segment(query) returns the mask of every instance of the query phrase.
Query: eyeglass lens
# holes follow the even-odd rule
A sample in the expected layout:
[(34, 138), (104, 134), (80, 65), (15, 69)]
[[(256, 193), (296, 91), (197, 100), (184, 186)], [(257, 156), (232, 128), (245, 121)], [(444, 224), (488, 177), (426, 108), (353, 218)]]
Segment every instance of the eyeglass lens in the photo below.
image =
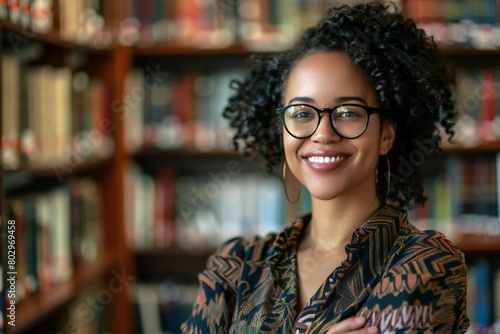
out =
[[(330, 113), (331, 122), (338, 134), (343, 137), (348, 138), (354, 138), (362, 134), (367, 127), (368, 117), (366, 110), (358, 106), (339, 106)], [(284, 115), (285, 125), (288, 131), (294, 136), (300, 138), (304, 138), (313, 134), (319, 125), (320, 121), (320, 116), (318, 112), (310, 106), (300, 105), (293, 105), (286, 109)]]

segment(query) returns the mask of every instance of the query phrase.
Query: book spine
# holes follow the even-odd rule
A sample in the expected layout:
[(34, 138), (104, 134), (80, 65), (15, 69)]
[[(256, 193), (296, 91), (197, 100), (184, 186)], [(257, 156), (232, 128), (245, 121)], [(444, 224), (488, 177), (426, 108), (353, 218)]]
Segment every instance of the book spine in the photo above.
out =
[(66, 281), (72, 277), (73, 271), (71, 260), (71, 235), (70, 230), (71, 226), (70, 219), (70, 199), (68, 187), (62, 187), (56, 190), (55, 190), (51, 198), (51, 211), (54, 212), (52, 221), (53, 239), (53, 262), (54, 280), (58, 283)]
[(18, 24), (20, 20), (21, 13), (20, 9), (20, 5), (19, 0), (8, 0), (8, 8), (9, 18), (12, 23)]
[(36, 206), (32, 199), (23, 203), (23, 214), (25, 225), (25, 229), (26, 237), (25, 235), (26, 275), (23, 279), (28, 292), (31, 294), (39, 291), (39, 280), (37, 266), (37, 244), (38, 224), (36, 220)]
[(21, 95), (21, 64), (19, 58), (15, 56), (2, 55), (2, 90), (1, 95), (11, 97), (2, 99), (2, 136), (1, 140), (2, 158), (4, 169), (15, 169), (19, 167), (20, 163), (20, 154), (19, 150), (20, 134), (20, 107)]
[(8, 5), (8, 0), (0, 0), (0, 19), (6, 20), (9, 18)]
[[(32, 4), (30, 8), (31, 12), (31, 29), (36, 32), (43, 33), (47, 33), (53, 29), (53, 15), (54, 17), (53, 8), (53, 0), (33, 0)], [(65, 3), (66, 1), (61, 2)]]
[(492, 315), (493, 311), (492, 296), (492, 275), (491, 268), (489, 262), (485, 260), (481, 260), (476, 265), (477, 274), (476, 289), (477, 307), (475, 316), (477, 323), (480, 332), (489, 328), (493, 322)]

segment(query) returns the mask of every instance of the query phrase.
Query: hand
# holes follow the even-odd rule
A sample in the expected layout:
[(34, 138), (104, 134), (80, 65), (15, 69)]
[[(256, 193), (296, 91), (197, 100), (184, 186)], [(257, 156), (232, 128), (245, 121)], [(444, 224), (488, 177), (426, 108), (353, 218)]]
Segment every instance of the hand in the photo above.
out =
[(366, 319), (363, 317), (352, 317), (354, 318), (349, 318), (342, 321), (330, 327), (326, 334), (378, 334), (379, 332), (378, 327), (370, 327), (366, 328), (362, 327), (366, 324)]

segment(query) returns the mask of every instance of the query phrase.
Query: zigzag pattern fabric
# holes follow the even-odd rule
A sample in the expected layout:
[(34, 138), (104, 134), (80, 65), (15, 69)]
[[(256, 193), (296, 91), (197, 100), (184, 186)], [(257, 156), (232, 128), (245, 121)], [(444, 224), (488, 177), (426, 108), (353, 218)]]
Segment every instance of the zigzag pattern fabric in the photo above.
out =
[(341, 265), (334, 270), (302, 310), (298, 310), (298, 285), (296, 259), (297, 249), (301, 234), (311, 217), (307, 215), (288, 225), (281, 233), (250, 239), (236, 238), (227, 242), (209, 258), (206, 269), (199, 276), (200, 288), (191, 316), (182, 326), (183, 333), (325, 333), (332, 324), (357, 315), (365, 316), (368, 320), (367, 326), (376, 325), (382, 333), (465, 333), (469, 325), (466, 310), (467, 269), (463, 254), (438, 231), (420, 231), (408, 222), (407, 213), (393, 206), (385, 205), (378, 212), (359, 228), (354, 231), (346, 248), (346, 258)]

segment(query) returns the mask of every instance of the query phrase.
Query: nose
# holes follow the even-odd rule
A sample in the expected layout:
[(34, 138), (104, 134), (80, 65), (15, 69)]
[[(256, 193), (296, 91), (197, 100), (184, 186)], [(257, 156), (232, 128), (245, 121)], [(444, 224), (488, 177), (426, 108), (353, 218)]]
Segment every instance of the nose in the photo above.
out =
[(341, 138), (334, 130), (330, 122), (329, 114), (325, 113), (320, 113), (320, 122), (316, 131), (312, 134), (311, 139), (313, 142), (324, 143), (338, 142)]

